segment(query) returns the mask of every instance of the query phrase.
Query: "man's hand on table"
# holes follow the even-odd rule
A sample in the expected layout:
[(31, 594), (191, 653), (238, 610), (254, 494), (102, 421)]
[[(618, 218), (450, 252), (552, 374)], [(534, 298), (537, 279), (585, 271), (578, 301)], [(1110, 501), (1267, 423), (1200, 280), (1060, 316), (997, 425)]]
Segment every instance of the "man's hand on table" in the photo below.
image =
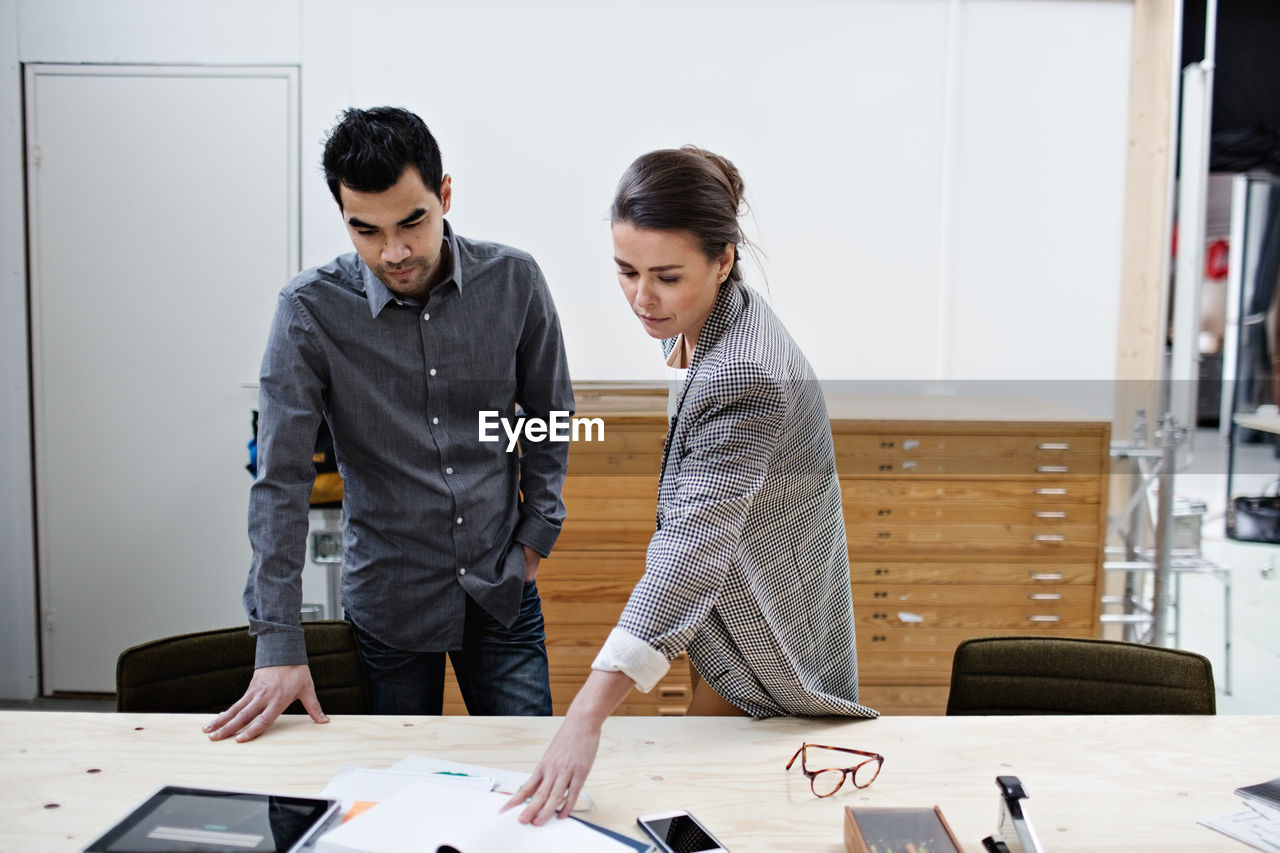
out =
[(266, 731), (295, 699), (300, 699), (303, 707), (315, 723), (328, 723), (328, 718), (320, 707), (308, 665), (262, 667), (256, 669), (244, 696), (202, 728), (212, 741), (234, 736), (238, 742), (250, 741)]

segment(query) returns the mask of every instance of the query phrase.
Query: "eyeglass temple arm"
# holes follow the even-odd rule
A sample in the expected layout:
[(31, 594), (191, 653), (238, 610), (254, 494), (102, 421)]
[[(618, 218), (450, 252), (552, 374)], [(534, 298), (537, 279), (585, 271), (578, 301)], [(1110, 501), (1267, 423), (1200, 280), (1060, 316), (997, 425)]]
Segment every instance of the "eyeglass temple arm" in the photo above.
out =
[(789, 770), (795, 762), (796, 758), (800, 757), (806, 748), (807, 744), (802, 744), (802, 745), (791, 758), (784, 769)]
[(883, 759), (883, 756), (877, 753), (870, 752), (848, 748), (821, 745), (817, 744), (811, 744), (805, 743), (804, 747), (811, 746), (818, 748), (839, 751), (865, 756), (869, 758), (878, 758)]

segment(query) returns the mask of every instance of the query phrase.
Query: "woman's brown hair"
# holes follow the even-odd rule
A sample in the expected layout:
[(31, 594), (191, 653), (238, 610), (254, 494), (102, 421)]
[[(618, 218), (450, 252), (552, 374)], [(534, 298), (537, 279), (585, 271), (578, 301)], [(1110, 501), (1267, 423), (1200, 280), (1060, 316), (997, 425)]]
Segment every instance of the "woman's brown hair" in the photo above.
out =
[(691, 232), (709, 260), (722, 256), (726, 245), (734, 245), (734, 263), (727, 280), (741, 282), (739, 246), (745, 241), (738, 219), (744, 200), (744, 184), (735, 166), (728, 159), (694, 146), (685, 146), (679, 149), (662, 149), (645, 154), (635, 160), (620, 179), (611, 209), (611, 223), (628, 223), (636, 228)]

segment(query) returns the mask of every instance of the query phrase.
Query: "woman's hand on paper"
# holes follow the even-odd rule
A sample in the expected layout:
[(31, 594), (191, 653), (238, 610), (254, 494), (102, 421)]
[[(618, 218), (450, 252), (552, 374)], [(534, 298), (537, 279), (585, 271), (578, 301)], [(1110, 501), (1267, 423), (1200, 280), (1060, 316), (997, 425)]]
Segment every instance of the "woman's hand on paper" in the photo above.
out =
[(622, 672), (593, 670), (570, 706), (563, 722), (531, 776), (503, 807), (501, 811), (526, 804), (518, 819), (523, 823), (544, 824), (553, 816), (567, 817), (574, 808), (597, 755), (603, 722), (634, 687), (632, 679)]
[(308, 665), (262, 667), (256, 669), (247, 690), (240, 700), (203, 727), (211, 740), (218, 740), (234, 735), (238, 742), (250, 741), (266, 731), (295, 699), (299, 699), (309, 716), (315, 723), (327, 723), (328, 719), (321, 708)]
[(600, 740), (601, 722), (567, 715), (541, 760), (529, 778), (503, 807), (502, 812), (528, 802), (518, 818), (520, 822), (542, 825), (554, 816), (565, 817), (572, 811), (596, 757)]

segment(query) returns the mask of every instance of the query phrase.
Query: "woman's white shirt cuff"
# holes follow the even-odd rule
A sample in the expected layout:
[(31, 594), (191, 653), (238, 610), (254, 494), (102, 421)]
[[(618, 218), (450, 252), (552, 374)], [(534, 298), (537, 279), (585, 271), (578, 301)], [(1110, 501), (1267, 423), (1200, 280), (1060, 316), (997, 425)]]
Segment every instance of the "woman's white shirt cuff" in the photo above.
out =
[(670, 661), (661, 653), (644, 641), (615, 626), (592, 664), (593, 669), (605, 671), (621, 671), (634, 681), (638, 690), (648, 693), (670, 669)]

